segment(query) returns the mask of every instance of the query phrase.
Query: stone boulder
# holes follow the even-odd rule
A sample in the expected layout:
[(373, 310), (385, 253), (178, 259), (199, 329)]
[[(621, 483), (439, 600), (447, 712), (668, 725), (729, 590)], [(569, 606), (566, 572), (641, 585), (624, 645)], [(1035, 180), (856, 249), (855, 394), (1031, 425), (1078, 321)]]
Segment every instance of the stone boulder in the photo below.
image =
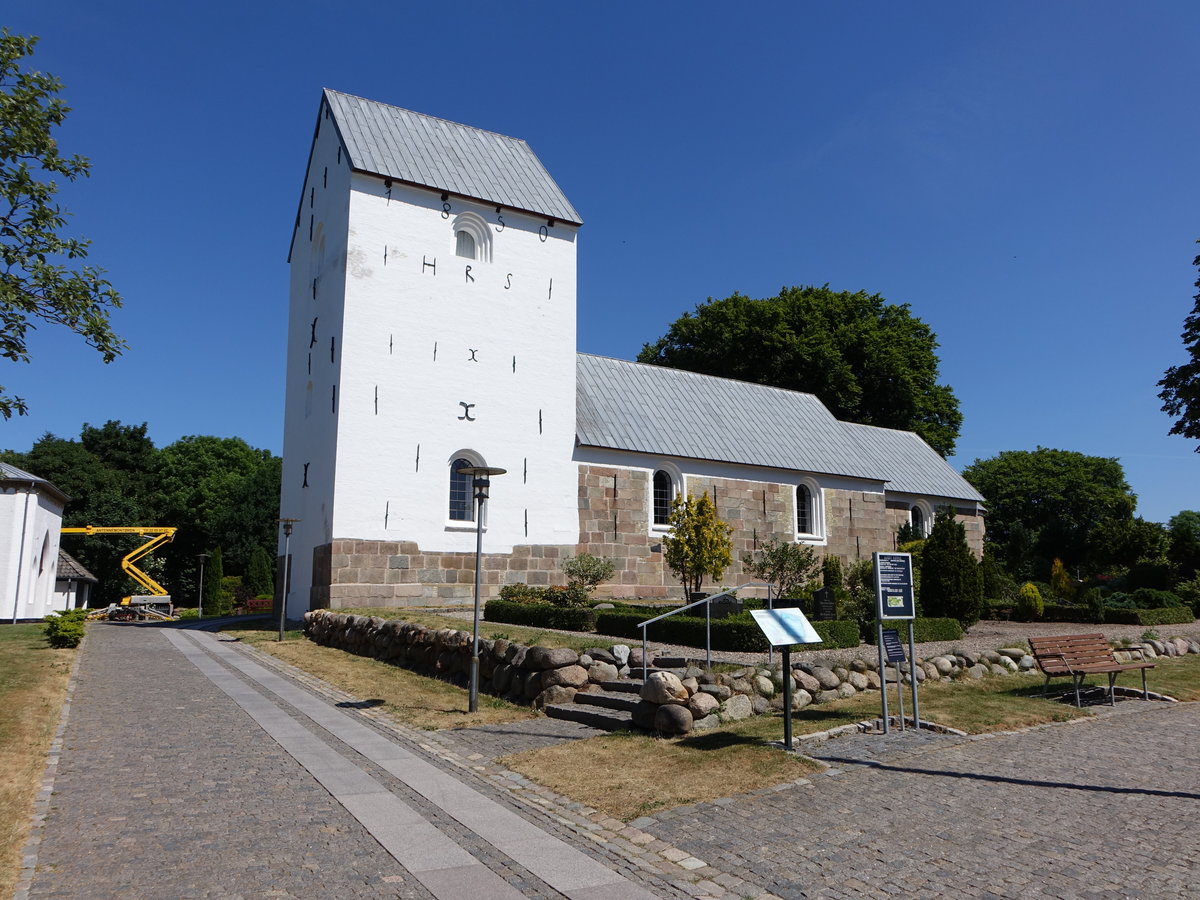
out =
[(775, 686), (769, 677), (765, 677), (761, 674), (755, 676), (752, 682), (755, 690), (759, 695), (769, 698), (775, 694)]
[(558, 686), (565, 686), (578, 689), (589, 681), (589, 671), (578, 665), (568, 665), (547, 670), (542, 673), (541, 685), (543, 689)]
[(654, 672), (649, 674), (641, 689), (640, 695), (642, 699), (657, 704), (687, 703), (688, 698), (688, 692), (678, 677), (670, 672)]
[(533, 701), (532, 705), (536, 709), (542, 710), (548, 705), (559, 705), (573, 702), (576, 692), (576, 688), (560, 685), (556, 685), (543, 690)]
[(655, 718), (660, 705), (645, 700), (641, 700), (635, 705), (631, 711), (631, 719), (635, 726), (647, 731), (652, 731), (655, 727)]
[(671, 736), (686, 734), (693, 730), (694, 724), (694, 717), (687, 707), (679, 705), (664, 705), (657, 708), (654, 720), (654, 730), (662, 735)]
[(748, 697), (741, 694), (735, 694), (721, 706), (721, 718), (726, 721), (736, 721), (750, 717), (753, 713), (753, 708)]
[(820, 688), (827, 690), (835, 690), (842, 680), (831, 670), (822, 666), (814, 666), (812, 676), (817, 682)]
[(615, 656), (611, 651), (600, 648), (586, 648), (585, 653), (592, 658), (593, 662), (605, 662), (616, 666), (618, 661)]
[(687, 703), (687, 707), (697, 721), (702, 719), (716, 711), (720, 704), (717, 698), (710, 693), (702, 690), (691, 696)]
[(528, 648), (523, 667), (534, 670), (548, 670), (577, 664), (579, 657), (577, 652), (569, 648), (552, 648), (536, 646)]
[(796, 679), (801, 688), (814, 695), (823, 689), (821, 682), (810, 674), (800, 670), (795, 670)]
[(616, 681), (619, 677), (617, 667), (613, 664), (602, 661), (598, 661), (593, 663), (588, 669), (588, 680), (595, 683), (601, 683), (605, 682)]
[(728, 686), (718, 683), (700, 684), (699, 692), (711, 695), (719, 702), (725, 701), (732, 696), (732, 691)]
[(1022, 657), (1027, 655), (1028, 651), (1022, 648), (1013, 647), (1011, 648), (1002, 648), (997, 651), (999, 655), (1011, 659), (1015, 662), (1019, 662)]
[(629, 663), (630, 653), (630, 646), (622, 644), (615, 644), (609, 651), (614, 658), (614, 662), (619, 667)]

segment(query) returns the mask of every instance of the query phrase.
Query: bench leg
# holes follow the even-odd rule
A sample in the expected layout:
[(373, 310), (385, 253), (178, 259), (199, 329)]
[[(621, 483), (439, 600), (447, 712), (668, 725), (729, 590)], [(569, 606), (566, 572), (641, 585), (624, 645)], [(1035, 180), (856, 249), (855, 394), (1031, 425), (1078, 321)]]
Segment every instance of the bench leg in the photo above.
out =
[(1108, 675), (1110, 683), (1110, 706), (1115, 707), (1115, 679), (1117, 673), (1111, 671)]
[(1072, 676), (1073, 680), (1076, 703), (1077, 708), (1081, 708), (1080, 688), (1083, 676)]
[(1148, 693), (1147, 682), (1146, 669), (1142, 668), (1141, 673), (1143, 688), (1143, 699), (1148, 701)]

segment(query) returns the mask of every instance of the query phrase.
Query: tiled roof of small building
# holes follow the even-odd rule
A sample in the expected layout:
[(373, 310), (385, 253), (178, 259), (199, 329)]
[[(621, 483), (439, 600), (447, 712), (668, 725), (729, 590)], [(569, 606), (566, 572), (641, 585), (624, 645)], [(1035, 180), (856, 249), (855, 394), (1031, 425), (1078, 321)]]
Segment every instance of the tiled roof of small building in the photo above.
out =
[(982, 501), (982, 496), (919, 436), (910, 432), (856, 425), (839, 421), (814, 395), (685, 371), (580, 353), (577, 368), (577, 440), (583, 445), (685, 458), (709, 460), (821, 474), (832, 474), (885, 482), (888, 490), (954, 499)]
[(58, 558), (57, 579), (69, 579), (97, 583), (98, 579), (65, 551), (60, 548)]
[(327, 89), (323, 92), (354, 169), (575, 224), (583, 223), (576, 210), (525, 141)]

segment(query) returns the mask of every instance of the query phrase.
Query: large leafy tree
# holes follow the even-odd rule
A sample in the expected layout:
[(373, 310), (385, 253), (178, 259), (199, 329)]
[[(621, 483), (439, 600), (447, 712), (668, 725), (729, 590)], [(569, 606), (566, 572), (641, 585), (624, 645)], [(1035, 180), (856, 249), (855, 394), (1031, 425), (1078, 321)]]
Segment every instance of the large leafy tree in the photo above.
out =
[[(72, 181), (89, 174), (89, 161), (81, 156), (62, 156), (52, 131), (63, 122), (69, 109), (58, 96), (63, 84), (47, 73), (22, 71), (22, 61), (31, 54), (38, 39), (10, 34), (6, 29), (0, 32), (0, 356), (13, 361), (28, 362), (27, 334), (41, 322), (66, 326), (101, 353), (104, 362), (111, 362), (126, 346), (112, 330), (109, 319), (111, 310), (121, 305), (120, 297), (98, 268), (79, 264), (88, 255), (89, 241), (65, 235), (66, 214), (54, 199), (58, 189), (56, 176)], [(26, 414), (26, 402), (0, 388), (0, 415)]]
[(1038, 447), (1035, 451), (1005, 451), (994, 457), (976, 461), (962, 472), (965, 478), (987, 498), (987, 538), (1014, 575), (1023, 579), (1048, 577), (1052, 560), (1059, 556), (1070, 571), (1093, 570), (1118, 562), (1111, 557), (1119, 549), (1096, 539), (1101, 534), (1137, 530), (1118, 527), (1132, 524), (1136, 501), (1118, 460), (1087, 455), (1076, 452)]
[[(1169, 433), (1200, 440), (1200, 292), (1197, 292), (1192, 311), (1185, 319), (1181, 337), (1189, 358), (1187, 362), (1167, 369), (1162, 380), (1158, 384), (1162, 389), (1159, 396), (1163, 401), (1162, 409), (1174, 418), (1174, 424)], [(1192, 261), (1195, 266), (1200, 267), (1200, 255)], [(1200, 442), (1194, 450), (1200, 454)], [(1200, 289), (1200, 277), (1196, 282), (1196, 287)]]
[(785, 287), (776, 298), (753, 299), (737, 293), (723, 300), (710, 299), (676, 320), (664, 336), (642, 348), (639, 361), (816, 394), (837, 417), (851, 422), (915, 431), (943, 456), (952, 453), (963, 420), (951, 387), (938, 383), (937, 339), (929, 326), (911, 314), (909, 304), (889, 304), (878, 294), (835, 292), (825, 287)]
[(1189, 580), (1195, 578), (1200, 571), (1200, 512), (1193, 510), (1183, 510), (1170, 519), (1167, 526), (1169, 538), (1168, 558), (1175, 567), (1179, 580)]

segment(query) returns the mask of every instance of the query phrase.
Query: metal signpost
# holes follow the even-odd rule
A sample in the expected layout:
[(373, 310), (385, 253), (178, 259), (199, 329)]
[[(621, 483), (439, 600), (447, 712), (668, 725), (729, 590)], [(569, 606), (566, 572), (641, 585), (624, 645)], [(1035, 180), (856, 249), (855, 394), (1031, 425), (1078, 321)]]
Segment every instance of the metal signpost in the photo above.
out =
[(792, 722), (792, 701), (793, 691), (790, 660), (790, 649), (793, 644), (820, 643), (822, 639), (798, 608), (782, 608), (765, 610), (752, 610), (752, 616), (768, 640), (771, 647), (780, 647), (782, 653), (784, 701), (784, 744), (787, 751), (793, 751)]
[[(910, 674), (914, 727), (919, 730), (918, 684), (915, 669), (915, 646), (913, 628), (915, 613), (911, 554), (905, 553), (887, 553), (877, 552), (873, 554), (877, 608), (877, 641), (881, 682), (882, 717), (884, 734), (889, 732), (889, 718), (887, 704), (885, 648), (883, 622), (888, 621), (907, 621), (908, 627)], [(902, 680), (897, 680), (898, 691), (902, 690)]]

